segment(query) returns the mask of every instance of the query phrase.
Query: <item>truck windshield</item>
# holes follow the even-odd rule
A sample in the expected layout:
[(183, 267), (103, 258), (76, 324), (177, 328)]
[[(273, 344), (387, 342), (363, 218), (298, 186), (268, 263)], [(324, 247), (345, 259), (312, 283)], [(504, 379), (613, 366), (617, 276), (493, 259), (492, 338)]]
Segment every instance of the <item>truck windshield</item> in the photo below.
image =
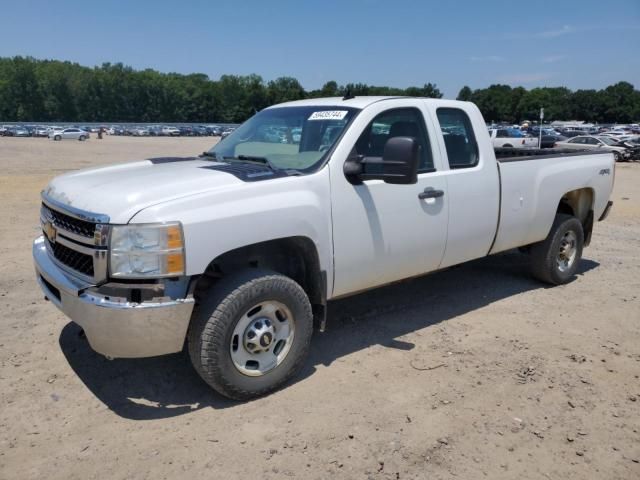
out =
[(233, 158), (238, 159), (256, 157), (265, 159), (276, 168), (286, 170), (311, 171), (321, 164), (358, 110), (352, 108), (336, 106), (300, 106), (298, 107), (282, 107), (264, 110), (252, 117), (226, 138), (213, 147), (208, 153), (217, 159)]

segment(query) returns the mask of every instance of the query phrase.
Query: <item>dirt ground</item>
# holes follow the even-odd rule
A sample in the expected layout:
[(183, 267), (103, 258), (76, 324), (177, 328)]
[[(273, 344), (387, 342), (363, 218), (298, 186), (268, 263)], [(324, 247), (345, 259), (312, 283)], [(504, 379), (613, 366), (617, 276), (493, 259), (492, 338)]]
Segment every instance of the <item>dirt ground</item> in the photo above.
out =
[(52, 142), (45, 139), (0, 138), (0, 479), (28, 479), (297, 478), (394, 479), (639, 479), (640, 471), (640, 164), (618, 164), (612, 215), (597, 226), (575, 282), (551, 289), (529, 278), (526, 256), (513, 251), (330, 304), (328, 332), (315, 335), (307, 367), (288, 387), (268, 397), (240, 404), (218, 396), (199, 379), (183, 354), (150, 359), (109, 361), (91, 351), (79, 329), (47, 302), (34, 281), (30, 243), (38, 233), (39, 192), (51, 177), (71, 169), (156, 156), (197, 154), (212, 144), (212, 139), (107, 137), (103, 140)]

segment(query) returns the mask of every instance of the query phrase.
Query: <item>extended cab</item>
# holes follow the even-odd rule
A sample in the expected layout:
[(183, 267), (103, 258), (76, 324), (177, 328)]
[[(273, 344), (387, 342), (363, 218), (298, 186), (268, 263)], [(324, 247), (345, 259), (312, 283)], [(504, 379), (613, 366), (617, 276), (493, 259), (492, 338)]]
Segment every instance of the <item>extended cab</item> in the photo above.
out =
[(315, 325), (324, 328), (327, 301), (520, 246), (530, 254), (533, 276), (552, 285), (566, 283), (574, 276), (595, 221), (607, 217), (614, 178), (614, 164), (611, 152), (552, 154), (537, 150), (498, 160), (479, 109), (472, 103), (419, 98), (363, 97), (302, 100), (266, 108), (200, 157), (152, 159), (65, 174), (52, 180), (42, 193), (41, 221), (43, 234), (32, 244), (37, 278), (46, 296), (84, 330), (93, 349), (109, 357), (146, 357), (181, 351), (186, 340), (194, 367), (208, 384), (228, 397), (246, 399), (272, 391), (292, 376), (304, 362)]

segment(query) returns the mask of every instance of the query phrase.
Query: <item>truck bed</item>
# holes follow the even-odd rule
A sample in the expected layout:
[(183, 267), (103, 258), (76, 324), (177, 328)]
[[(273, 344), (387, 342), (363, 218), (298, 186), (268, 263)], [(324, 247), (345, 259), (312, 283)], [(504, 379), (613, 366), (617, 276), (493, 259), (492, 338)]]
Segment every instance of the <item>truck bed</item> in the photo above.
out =
[[(607, 205), (608, 195), (612, 189), (614, 173), (614, 164), (612, 152), (570, 151), (529, 150), (505, 149), (510, 152), (497, 152), (501, 188), (500, 195), (500, 215), (496, 238), (490, 253), (497, 252), (541, 241), (546, 237), (562, 197), (567, 193), (575, 190), (586, 189), (591, 190), (592, 200), (586, 208), (593, 210), (594, 218), (599, 218)], [(596, 196), (596, 192), (606, 192), (607, 195)]]

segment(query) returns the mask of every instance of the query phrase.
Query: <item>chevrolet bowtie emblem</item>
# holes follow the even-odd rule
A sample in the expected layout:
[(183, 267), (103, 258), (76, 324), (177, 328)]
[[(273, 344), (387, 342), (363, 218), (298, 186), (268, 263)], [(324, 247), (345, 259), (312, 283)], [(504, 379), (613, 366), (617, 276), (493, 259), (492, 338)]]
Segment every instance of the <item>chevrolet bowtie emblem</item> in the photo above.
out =
[(46, 236), (51, 243), (55, 243), (57, 231), (53, 223), (49, 221), (48, 220), (45, 224), (43, 229)]

